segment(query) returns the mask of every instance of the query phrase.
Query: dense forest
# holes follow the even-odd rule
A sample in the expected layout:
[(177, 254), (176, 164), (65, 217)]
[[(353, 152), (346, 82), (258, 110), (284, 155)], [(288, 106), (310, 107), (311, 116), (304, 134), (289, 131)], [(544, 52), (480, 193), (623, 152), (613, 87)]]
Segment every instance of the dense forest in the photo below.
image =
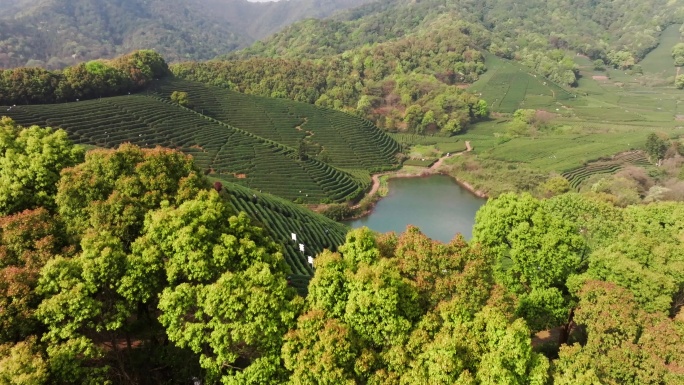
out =
[(128, 94), (145, 89), (156, 79), (162, 78), (170, 74), (168, 67), (164, 59), (154, 51), (148, 50), (139, 50), (112, 60), (95, 60), (78, 64), (61, 71), (53, 71), (31, 67), (23, 67), (5, 70), (0, 70), (0, 105), (33, 104), (40, 104), (70, 102), (116, 95)]
[[(171, 383), (277, 384), (281, 383), (436, 384), (681, 384), (684, 359), (684, 259), (682, 203), (666, 203), (618, 208), (592, 195), (566, 194), (540, 200), (527, 195), (506, 194), (487, 203), (478, 213), (472, 242), (457, 237), (447, 245), (430, 240), (413, 227), (401, 234), (377, 235), (366, 229), (352, 230), (337, 252), (325, 251), (315, 258), (315, 273), (305, 299), (288, 286), (289, 269), (278, 246), (244, 214), (236, 211), (227, 201), (230, 191), (213, 189), (187, 156), (169, 149), (141, 149), (127, 144), (115, 150), (84, 151), (68, 142), (65, 132), (36, 127), (22, 128), (5, 118), (0, 125), (0, 341), (0, 384)], [(531, 333), (553, 329), (557, 337), (532, 341)]]
[(366, 0), (299, 0), (264, 3), (253, 3), (243, 0), (142, 1), (136, 0), (102, 1), (67, 0), (13, 1), (1, 0), (0, 5), (0, 68), (27, 66), (57, 69), (86, 60), (115, 57), (136, 49), (153, 49), (171, 60), (189, 59), (202, 60), (209, 59), (247, 45), (274, 32), (295, 21), (310, 17), (325, 17), (338, 10), (363, 4)]
[[(557, 58), (554, 49), (569, 49), (616, 66), (627, 68), (634, 64), (656, 46), (659, 33), (667, 25), (682, 21), (684, 11), (677, 3), (661, 0), (647, 3), (631, 0), (609, 2), (564, 0), (552, 1), (531, 0), (517, 1), (473, 1), (465, 0), (449, 2), (426, 0), (417, 2), (384, 0), (353, 9), (327, 20), (300, 22), (244, 51), (248, 55), (317, 56), (316, 48), (323, 47), (329, 52), (340, 53), (363, 45), (386, 41), (419, 32), (432, 24), (443, 15), (448, 15), (448, 23), (463, 22), (477, 29), (486, 28), (488, 42), (479, 46), (503, 57), (514, 57), (544, 72), (548, 70), (562, 80), (562, 72), (547, 67), (562, 65), (562, 56)], [(564, 83), (573, 84), (568, 78)]]
[(479, 2), (462, 1), (446, 2), (426, 0), (418, 2), (380, 1), (346, 11), (327, 19), (301, 21), (248, 48), (227, 55), (225, 61), (191, 62), (172, 65), (175, 76), (228, 87), (243, 92), (273, 97), (284, 97), (359, 114), (390, 131), (451, 135), (466, 130), (469, 125), (487, 116), (487, 105), (460, 88), (475, 81), (487, 70), (485, 56), (489, 53), (521, 62), (533, 72), (565, 87), (577, 85), (579, 70), (572, 58), (575, 54), (586, 55), (600, 67), (607, 65), (624, 70), (639, 72), (638, 62), (657, 45), (660, 33), (666, 26), (684, 20), (682, 9), (671, 2), (660, 1), (657, 5), (626, 1), (612, 2), (534, 1), (515, 2), (503, 1)]

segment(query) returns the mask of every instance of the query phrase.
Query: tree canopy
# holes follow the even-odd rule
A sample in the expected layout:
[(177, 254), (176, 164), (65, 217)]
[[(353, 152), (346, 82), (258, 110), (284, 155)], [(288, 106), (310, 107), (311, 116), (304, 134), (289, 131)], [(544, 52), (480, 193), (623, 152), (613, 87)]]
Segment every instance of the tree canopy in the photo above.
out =
[(112, 60), (97, 60), (81, 63), (67, 68), (62, 71), (49, 71), (41, 68), (23, 67), (12, 69), (0, 70), (0, 105), (31, 104), (70, 102), (109, 96), (129, 94), (143, 89), (150, 85), (154, 80), (167, 76), (169, 72), (166, 62), (158, 53), (150, 50), (139, 50)]
[(0, 215), (6, 215), (40, 207), (51, 209), (55, 208), (54, 198), (60, 170), (74, 165), (82, 160), (84, 152), (82, 148), (74, 147), (67, 138), (67, 133), (61, 130), (57, 131), (35, 126), (25, 129), (18, 127), (14, 122), (7, 118), (1, 118), (0, 123)]
[[(411, 225), (403, 234), (377, 234), (366, 228), (351, 230), (336, 251), (326, 250), (314, 258), (314, 273), (304, 299), (291, 286), (294, 278), (279, 246), (244, 212), (237, 212), (229, 203), (229, 190), (215, 187), (197, 172), (191, 158), (171, 149), (143, 149), (127, 144), (113, 150), (92, 150), (81, 159), (82, 151), (50, 129), (19, 128), (4, 120), (7, 144), (27, 137), (24, 148), (43, 148), (48, 156), (41, 166), (56, 176), (51, 185), (41, 185), (42, 198), (28, 204), (23, 195), (8, 195), (4, 202), (14, 209), (0, 214), (0, 384), (166, 384), (199, 380), (207, 384), (560, 384), (677, 384), (684, 381), (684, 244), (684, 206), (676, 201), (617, 207), (597, 194), (562, 193), (555, 187), (549, 199), (508, 193), (487, 202), (477, 214), (473, 241), (457, 236), (448, 243), (433, 241)], [(13, 171), (18, 176), (35, 166), (29, 162), (16, 162)], [(553, 341), (540, 342), (540, 331), (557, 336)]]

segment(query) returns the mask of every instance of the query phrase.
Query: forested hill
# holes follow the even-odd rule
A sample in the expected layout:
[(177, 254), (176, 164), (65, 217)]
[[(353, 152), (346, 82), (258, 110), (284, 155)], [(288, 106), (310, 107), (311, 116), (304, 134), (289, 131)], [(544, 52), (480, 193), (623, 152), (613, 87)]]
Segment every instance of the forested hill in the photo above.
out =
[(242, 92), (273, 97), (284, 97), (358, 114), (389, 131), (452, 135), (466, 131), (470, 125), (488, 116), (488, 105), (468, 87), (489, 69), (485, 58), (501, 57), (515, 60), (525, 65), (533, 77), (541, 76), (558, 85), (573, 87), (578, 85), (580, 70), (574, 59), (577, 53), (589, 56), (601, 69), (607, 65), (623, 70), (639, 71), (638, 62), (658, 44), (661, 32), (666, 26), (684, 21), (684, 9), (675, 1), (658, 0), (649, 3), (633, 0), (607, 1), (551, 0), (452, 1), (424, 0), (420, 1), (382, 0), (339, 13), (329, 19), (301, 21), (248, 48), (228, 54), (223, 61), (177, 63), (170, 68), (180, 78), (233, 88)]
[(435, 22), (447, 27), (458, 24), (465, 33), (483, 32), (487, 39), (481, 47), (501, 56), (518, 59), (541, 72), (553, 73), (555, 81), (571, 84), (575, 81), (566, 70), (572, 70), (571, 62), (563, 62), (565, 49), (569, 49), (626, 69), (636, 63), (657, 45), (658, 37), (664, 26), (684, 20), (684, 9), (679, 1), (656, 0), (647, 2), (636, 0), (486, 0), (482, 1), (464, 0), (449, 1), (429, 0), (416, 1), (400, 0), (384, 0), (350, 10), (330, 19), (315, 21), (307, 20), (291, 26), (262, 43), (258, 43), (241, 53), (241, 57), (253, 55), (318, 58), (322, 54), (339, 53), (366, 45), (390, 40), (410, 35), (420, 35), (426, 30), (435, 29)]
[(188, 59), (202, 60), (209, 59), (247, 45), (274, 32), (291, 23), (307, 17), (325, 17), (338, 10), (363, 4), (369, 0), (297, 0), (267, 3), (253, 3), (243, 0), (60, 0), (16, 1), (0, 0), (0, 69), (27, 65), (59, 68), (85, 60), (112, 57), (137, 49), (155, 49), (169, 60)]

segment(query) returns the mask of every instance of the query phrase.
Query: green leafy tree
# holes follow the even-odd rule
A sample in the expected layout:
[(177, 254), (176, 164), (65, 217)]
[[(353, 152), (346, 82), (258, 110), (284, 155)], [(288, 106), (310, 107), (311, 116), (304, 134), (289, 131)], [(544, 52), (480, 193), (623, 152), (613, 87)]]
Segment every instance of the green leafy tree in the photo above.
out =
[(126, 251), (140, 233), (145, 215), (149, 210), (156, 209), (165, 201), (179, 203), (195, 195), (199, 190), (207, 185), (190, 158), (180, 152), (159, 148), (150, 150), (144, 149), (128, 144), (124, 144), (114, 151), (108, 150), (89, 151), (83, 164), (64, 170), (58, 185), (56, 200), (59, 212), (72, 235), (84, 234), (88, 228), (107, 230), (122, 240)]
[(424, 131), (434, 125), (436, 121), (433, 110), (428, 110), (424, 115), (422, 120), (421, 123), (421, 129)]
[[(554, 204), (547, 201), (540, 201), (527, 194), (520, 195), (505, 194), (489, 202), (478, 211), (473, 234), (473, 241), (479, 243), (494, 253), (498, 260), (497, 269), (497, 279), (509, 290), (523, 297), (517, 313), (531, 317), (526, 319), (535, 327), (558, 326), (566, 317), (561, 317), (562, 309), (569, 309), (569, 298), (565, 298), (564, 304), (559, 303), (559, 294), (551, 288), (565, 288), (567, 280), (570, 276), (581, 272), (586, 268), (587, 248), (587, 241), (582, 235), (580, 226), (552, 208)], [(558, 323), (554, 325), (546, 323), (547, 319)], [(542, 310), (539, 305), (547, 306)]]
[(502, 264), (510, 266), (500, 270), (500, 277), (506, 285), (518, 292), (526, 292), (530, 289), (563, 285), (568, 276), (582, 266), (585, 249), (585, 242), (578, 230), (577, 225), (557, 215), (546, 207), (545, 201), (539, 201), (528, 194), (519, 195), (505, 194), (485, 205), (477, 214), (473, 237), (475, 242), (478, 242), (494, 251)]
[(410, 105), (406, 110), (404, 114), (404, 118), (403, 119), (406, 124), (409, 131), (416, 132), (419, 130), (423, 117), (423, 112), (419, 105)]
[(684, 89), (684, 75), (677, 75), (675, 79), (675, 87), (678, 89)]
[(536, 288), (520, 296), (519, 300), (519, 304), (516, 310), (516, 315), (523, 318), (528, 321), (528, 325), (532, 331), (537, 331), (549, 329), (567, 322), (570, 314), (570, 304), (559, 289), (553, 287), (548, 288)]
[(578, 278), (572, 290), (577, 291), (584, 280), (590, 279), (608, 281), (617, 284), (631, 292), (634, 299), (644, 311), (675, 315), (684, 303), (684, 259), (679, 251), (683, 247), (679, 234), (682, 228), (679, 219), (682, 214), (682, 205), (666, 202), (642, 206), (635, 206), (627, 208), (624, 213), (624, 222), (622, 226), (622, 234), (615, 236), (611, 242), (595, 250), (590, 256), (588, 270)]
[(407, 232), (398, 237), (392, 235), (379, 237), (365, 229), (352, 230), (338, 253), (325, 252), (316, 258), (315, 272), (307, 299), (308, 312), (299, 317), (297, 327), (286, 335), (282, 355), (286, 368), (291, 372), (290, 383), (320, 382), (324, 383), (475, 384), (543, 384), (547, 380), (548, 360), (532, 351), (528, 329), (522, 319), (511, 321), (508, 314), (492, 294), (496, 291), (492, 277), (492, 261), (477, 249), (473, 249), (460, 237), (446, 245), (430, 240), (416, 228), (410, 226)]
[(489, 107), (484, 99), (479, 99), (476, 105), (475, 114), (477, 118), (481, 119), (485, 118), (489, 116)]
[(671, 319), (664, 315), (651, 316), (642, 310), (628, 291), (612, 283), (597, 281), (588, 281), (578, 293), (580, 299), (576, 312), (576, 322), (586, 328), (587, 343), (561, 347), (559, 359), (554, 364), (554, 384), (600, 383), (615, 384), (647, 384), (680, 383), (684, 378), (677, 365), (684, 359), (684, 348), (679, 342), (684, 336), (681, 321)]
[(684, 66), (684, 43), (677, 43), (672, 49), (672, 56), (674, 60), (674, 65), (678, 67), (680, 67)]
[(664, 157), (668, 147), (669, 147), (669, 142), (665, 139), (662, 138), (654, 133), (648, 135), (645, 146), (646, 151), (654, 162), (659, 162)]
[(313, 310), (299, 317), (296, 328), (285, 335), (282, 354), (285, 367), (292, 372), (289, 378), (290, 383), (348, 384), (356, 384), (364, 381), (368, 375), (368, 366), (374, 362), (374, 354), (369, 350), (364, 350), (360, 341), (349, 327), (334, 318), (327, 318), (322, 310)]
[[(231, 216), (232, 210), (223, 203), (215, 191), (202, 191), (195, 199), (183, 203), (176, 208), (171, 207), (163, 208), (150, 215), (146, 221), (144, 235), (133, 247), (134, 253), (130, 262), (133, 273), (126, 281), (134, 284), (138, 277), (144, 275), (155, 277), (151, 282), (166, 280), (159, 298), (160, 320), (172, 342), (183, 348), (188, 348), (200, 355), (200, 365), (208, 371), (209, 378), (234, 383), (280, 383), (283, 378), (279, 358), (283, 335), (294, 323), (299, 307), (293, 289), (287, 287), (286, 277), (288, 268), (276, 246), (260, 229), (252, 225), (246, 215)], [(142, 298), (151, 297), (159, 289), (153, 287), (131, 292)]]
[(535, 120), (536, 112), (536, 110), (530, 109), (519, 109), (515, 111), (513, 116), (515, 120), (521, 121), (522, 122), (526, 124), (533, 124)]
[(83, 149), (72, 144), (67, 138), (67, 133), (61, 130), (54, 131), (49, 128), (42, 128), (35, 126), (23, 129), (7, 118), (1, 118), (0, 123), (0, 216), (14, 213), (27, 209), (42, 207), (54, 209), (55, 205), (56, 184), (60, 177), (60, 171), (66, 167), (70, 167), (83, 160)]
[(593, 66), (594, 70), (599, 71), (605, 71), (606, 67), (605, 66), (605, 62), (601, 59), (597, 59), (593, 61)]
[(33, 337), (15, 344), (0, 344), (0, 385), (39, 385), (48, 383), (48, 366), (42, 354), (35, 337)]
[(559, 175), (550, 178), (539, 187), (541, 193), (544, 197), (548, 198), (569, 192), (571, 188), (569, 181), (565, 178)]
[[(78, 382), (88, 379), (101, 382), (110, 369), (107, 365), (96, 367), (91, 363), (104, 354), (101, 344), (106, 341), (116, 350), (120, 336), (117, 332), (124, 328), (128, 319), (132, 316), (135, 304), (127, 301), (118, 294), (116, 289), (125, 271), (126, 255), (119, 240), (106, 231), (98, 232), (93, 231), (85, 236), (82, 241), (82, 252), (73, 258), (56, 257), (49, 261), (42, 271), (37, 291), (46, 297), (38, 307), (36, 315), (48, 328), (42, 339), (50, 344), (48, 351), (49, 361), (60, 367), (52, 370), (59, 381)], [(123, 365), (122, 356), (118, 355), (118, 365)]]
[(612, 51), (608, 53), (608, 58), (611, 64), (616, 68), (623, 70), (630, 69), (635, 63), (635, 58), (631, 53), (627, 51), (622, 50), (620, 51)]
[[(36, 292), (44, 297), (35, 314), (47, 328), (43, 338), (49, 345), (47, 351), (52, 373), (59, 381), (72, 382), (100, 381), (109, 376), (122, 378), (129, 382), (136, 382), (141, 374), (135, 371), (131, 360), (136, 351), (132, 343), (132, 330), (144, 330), (144, 336), (137, 336), (144, 348), (153, 347), (164, 331), (150, 316), (155, 311), (157, 296), (161, 290), (160, 282), (152, 270), (149, 276), (136, 275), (141, 269), (138, 259), (131, 255), (133, 242), (141, 235), (146, 214), (164, 205), (178, 204), (195, 196), (207, 183), (199, 177), (191, 159), (180, 153), (164, 149), (144, 150), (126, 144), (117, 150), (102, 150), (89, 152), (84, 163), (64, 170), (58, 188), (56, 202), (69, 236), (78, 246), (73, 256), (61, 255), (49, 260), (42, 269)], [(106, 356), (111, 365), (94, 364)], [(103, 349), (104, 344), (110, 345), (110, 350)]]
[(191, 107), (191, 105), (188, 93), (183, 91), (173, 91), (170, 97), (173, 102), (178, 104), (184, 107)]
[(427, 311), (442, 301), (458, 298), (458, 302), (463, 311), (463, 317), (474, 314), (486, 304), (493, 286), (493, 260), (490, 255), (484, 253), (480, 250), (474, 250), (459, 236), (455, 237), (449, 244), (442, 244), (433, 241), (423, 234), (416, 227), (410, 226), (397, 240), (391, 255), (397, 262), (400, 274), (417, 290), (419, 297), (419, 303), (423, 311)]

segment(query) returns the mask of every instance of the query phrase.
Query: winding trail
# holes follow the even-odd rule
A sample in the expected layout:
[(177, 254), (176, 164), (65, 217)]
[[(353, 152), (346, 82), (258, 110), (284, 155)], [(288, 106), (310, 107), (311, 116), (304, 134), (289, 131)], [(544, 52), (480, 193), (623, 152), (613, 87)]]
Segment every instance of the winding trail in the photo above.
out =
[[(453, 156), (457, 156), (462, 154), (465, 152), (469, 152), (473, 149), (471, 145), (470, 141), (465, 141), (466, 150), (456, 153), (448, 155), (445, 155), (440, 158), (434, 163), (424, 172), (420, 175), (425, 175), (435, 173), (441, 166), (446, 158)], [(367, 194), (367, 196), (371, 196), (376, 194), (379, 189), (380, 185), (380, 177), (386, 175), (395, 174), (398, 176), (402, 175), (395, 172), (384, 172), (386, 173), (372, 174), (372, 185), (371, 189)], [(405, 175), (408, 176), (416, 176), (414, 175)]]

